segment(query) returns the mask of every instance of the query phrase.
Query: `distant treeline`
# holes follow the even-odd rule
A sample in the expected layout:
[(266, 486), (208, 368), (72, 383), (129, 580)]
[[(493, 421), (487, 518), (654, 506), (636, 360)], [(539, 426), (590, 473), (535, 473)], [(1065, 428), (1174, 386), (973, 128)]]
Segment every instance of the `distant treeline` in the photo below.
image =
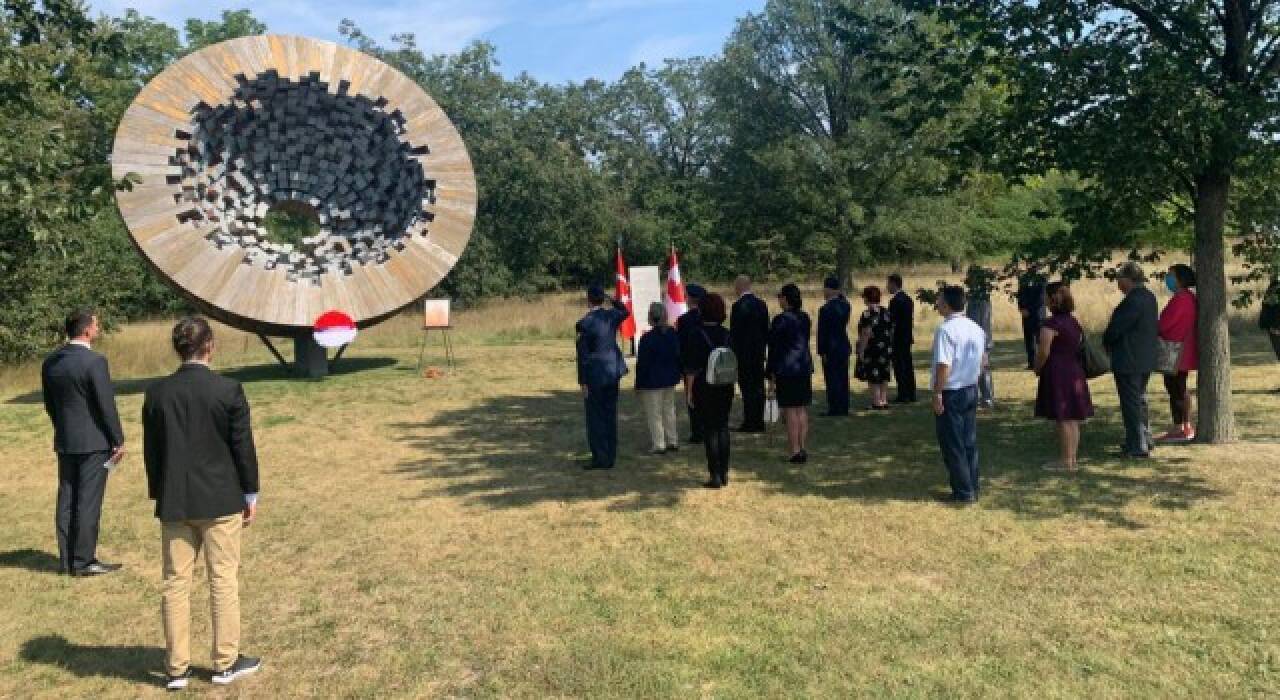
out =
[[(1042, 257), (1076, 234), (1079, 211), (1094, 211), (1089, 182), (1047, 162), (1040, 169), (1006, 168), (1000, 131), (1011, 89), (999, 57), (936, 16), (895, 0), (770, 0), (763, 12), (742, 17), (718, 56), (636, 66), (617, 80), (547, 85), (526, 74), (504, 77), (491, 44), (479, 41), (453, 55), (425, 55), (407, 33), (380, 46), (349, 19), (338, 28), (346, 42), (395, 66), (424, 87), (455, 121), (471, 152), (480, 188), (479, 218), (469, 248), (441, 291), (462, 300), (534, 292), (608, 279), (614, 244), (621, 239), (632, 262), (660, 262), (672, 245), (680, 250), (686, 277), (727, 279), (740, 271), (773, 277), (802, 272), (810, 278), (879, 263), (949, 262), (957, 266), (976, 259)], [(0, 359), (30, 357), (53, 342), (61, 313), (72, 304), (93, 304), (114, 321), (172, 312), (183, 304), (150, 274), (132, 249), (113, 203), (108, 158), (115, 126), (129, 102), (150, 78), (186, 54), (222, 40), (269, 31), (247, 11), (227, 11), (216, 21), (188, 20), (182, 31), (129, 10), (123, 17), (93, 19), (74, 1), (4, 0), (0, 21)], [(1153, 227), (1149, 217), (1125, 229), (1186, 238), (1186, 226)]]

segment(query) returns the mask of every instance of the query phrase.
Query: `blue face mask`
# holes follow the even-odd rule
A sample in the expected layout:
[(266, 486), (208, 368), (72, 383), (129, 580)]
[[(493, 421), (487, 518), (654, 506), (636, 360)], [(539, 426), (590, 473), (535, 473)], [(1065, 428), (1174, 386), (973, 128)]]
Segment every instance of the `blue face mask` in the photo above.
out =
[(1173, 274), (1167, 274), (1165, 280), (1166, 286), (1168, 290), (1172, 293), (1176, 293), (1178, 289), (1176, 278)]

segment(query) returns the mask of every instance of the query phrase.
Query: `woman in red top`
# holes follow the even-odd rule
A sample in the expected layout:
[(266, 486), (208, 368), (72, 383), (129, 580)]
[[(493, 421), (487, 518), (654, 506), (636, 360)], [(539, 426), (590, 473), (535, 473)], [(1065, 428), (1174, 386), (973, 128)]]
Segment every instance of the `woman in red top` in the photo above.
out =
[(1173, 426), (1159, 441), (1166, 442), (1185, 442), (1195, 438), (1195, 428), (1191, 421), (1191, 397), (1188, 387), (1188, 374), (1198, 369), (1197, 298), (1195, 293), (1196, 279), (1194, 271), (1188, 265), (1178, 264), (1169, 268), (1166, 278), (1166, 287), (1174, 294), (1159, 317), (1159, 337), (1165, 341), (1181, 342), (1183, 345), (1176, 372), (1164, 374), (1164, 384), (1169, 394)]

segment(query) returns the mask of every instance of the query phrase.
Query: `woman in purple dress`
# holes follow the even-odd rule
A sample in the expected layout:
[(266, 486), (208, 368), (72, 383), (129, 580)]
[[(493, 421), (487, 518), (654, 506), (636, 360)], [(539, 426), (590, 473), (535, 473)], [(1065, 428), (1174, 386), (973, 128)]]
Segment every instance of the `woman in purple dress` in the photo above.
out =
[(1036, 415), (1056, 422), (1060, 448), (1060, 459), (1043, 465), (1046, 469), (1075, 471), (1082, 423), (1093, 415), (1094, 411), (1080, 353), (1083, 340), (1083, 330), (1072, 313), (1075, 307), (1069, 286), (1061, 281), (1046, 286), (1046, 298), (1052, 317), (1041, 327), (1035, 367), (1039, 380), (1036, 401)]

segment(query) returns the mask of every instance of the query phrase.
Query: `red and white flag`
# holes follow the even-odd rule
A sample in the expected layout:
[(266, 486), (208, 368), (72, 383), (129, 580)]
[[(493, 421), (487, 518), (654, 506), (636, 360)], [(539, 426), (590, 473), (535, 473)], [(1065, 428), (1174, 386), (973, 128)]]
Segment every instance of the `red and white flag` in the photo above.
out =
[(352, 318), (341, 311), (331, 310), (321, 315), (314, 323), (314, 337), (318, 345), (325, 348), (336, 348), (351, 343), (357, 335), (357, 328)]
[(630, 314), (620, 327), (620, 333), (624, 339), (634, 339), (636, 332), (635, 315), (626, 268), (620, 245), (617, 250), (616, 263), (616, 291), (615, 298), (627, 308)]
[(688, 311), (684, 287), (681, 276), (677, 254), (673, 246), (671, 253), (667, 278), (665, 305), (670, 323), (674, 325), (681, 315)]

